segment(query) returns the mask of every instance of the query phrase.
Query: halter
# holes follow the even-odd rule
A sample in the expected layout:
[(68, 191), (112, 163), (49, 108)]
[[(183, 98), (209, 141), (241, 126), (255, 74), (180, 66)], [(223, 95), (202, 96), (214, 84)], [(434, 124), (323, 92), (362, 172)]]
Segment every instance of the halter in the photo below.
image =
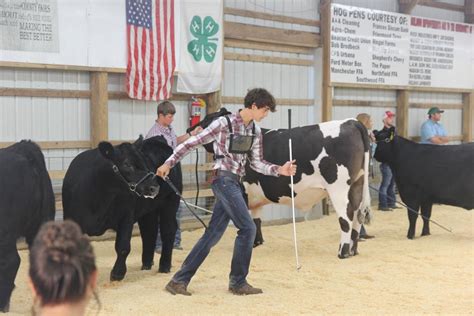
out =
[(149, 172), (142, 177), (139, 181), (135, 183), (133, 182), (129, 182), (120, 172), (119, 168), (114, 164), (113, 163), (112, 168), (112, 169), (117, 176), (122, 179), (122, 181), (126, 183), (130, 190), (140, 197), (144, 196), (137, 191), (136, 192), (137, 187), (143, 182), (150, 177), (154, 177), (155, 175), (154, 173), (150, 172)]

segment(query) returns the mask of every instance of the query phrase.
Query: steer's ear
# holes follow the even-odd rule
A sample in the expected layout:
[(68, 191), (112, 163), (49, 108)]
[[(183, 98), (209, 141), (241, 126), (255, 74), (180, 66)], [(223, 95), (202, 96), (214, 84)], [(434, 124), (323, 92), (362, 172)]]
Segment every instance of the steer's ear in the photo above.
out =
[(98, 148), (100, 152), (106, 159), (113, 160), (114, 156), (115, 156), (114, 147), (109, 142), (103, 141), (104, 142), (100, 142)]
[(134, 147), (140, 149), (142, 147), (144, 140), (143, 136), (144, 135), (140, 134), (138, 139), (133, 143)]

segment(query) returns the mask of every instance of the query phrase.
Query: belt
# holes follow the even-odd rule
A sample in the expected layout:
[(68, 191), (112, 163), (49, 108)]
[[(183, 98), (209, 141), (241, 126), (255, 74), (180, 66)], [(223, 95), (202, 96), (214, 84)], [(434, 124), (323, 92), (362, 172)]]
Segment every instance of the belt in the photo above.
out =
[(242, 181), (243, 177), (236, 174), (232, 172), (226, 170), (222, 170), (218, 169), (216, 170), (215, 171), (215, 175), (218, 176), (223, 177), (227, 177), (232, 179), (240, 183), (242, 183)]

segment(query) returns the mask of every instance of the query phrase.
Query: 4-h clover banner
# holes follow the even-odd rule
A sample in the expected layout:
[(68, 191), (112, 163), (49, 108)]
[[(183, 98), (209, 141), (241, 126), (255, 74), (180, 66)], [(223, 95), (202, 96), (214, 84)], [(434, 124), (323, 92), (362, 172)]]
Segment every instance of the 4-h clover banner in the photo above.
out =
[(222, 78), (223, 36), (223, 0), (185, 0), (180, 2), (180, 54), (178, 69), (178, 74), (177, 91), (179, 92), (195, 94), (200, 93), (208, 93), (220, 90)]

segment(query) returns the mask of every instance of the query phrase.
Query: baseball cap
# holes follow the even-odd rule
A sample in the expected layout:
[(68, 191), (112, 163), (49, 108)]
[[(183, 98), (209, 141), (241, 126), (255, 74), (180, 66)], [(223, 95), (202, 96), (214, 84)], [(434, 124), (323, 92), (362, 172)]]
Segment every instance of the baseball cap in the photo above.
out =
[(444, 110), (440, 110), (439, 107), (431, 107), (428, 112), (427, 114), (430, 115), (432, 115), (436, 113), (444, 113)]
[(394, 112), (390, 111), (385, 111), (383, 118), (384, 119), (391, 117), (397, 116), (396, 115)]

